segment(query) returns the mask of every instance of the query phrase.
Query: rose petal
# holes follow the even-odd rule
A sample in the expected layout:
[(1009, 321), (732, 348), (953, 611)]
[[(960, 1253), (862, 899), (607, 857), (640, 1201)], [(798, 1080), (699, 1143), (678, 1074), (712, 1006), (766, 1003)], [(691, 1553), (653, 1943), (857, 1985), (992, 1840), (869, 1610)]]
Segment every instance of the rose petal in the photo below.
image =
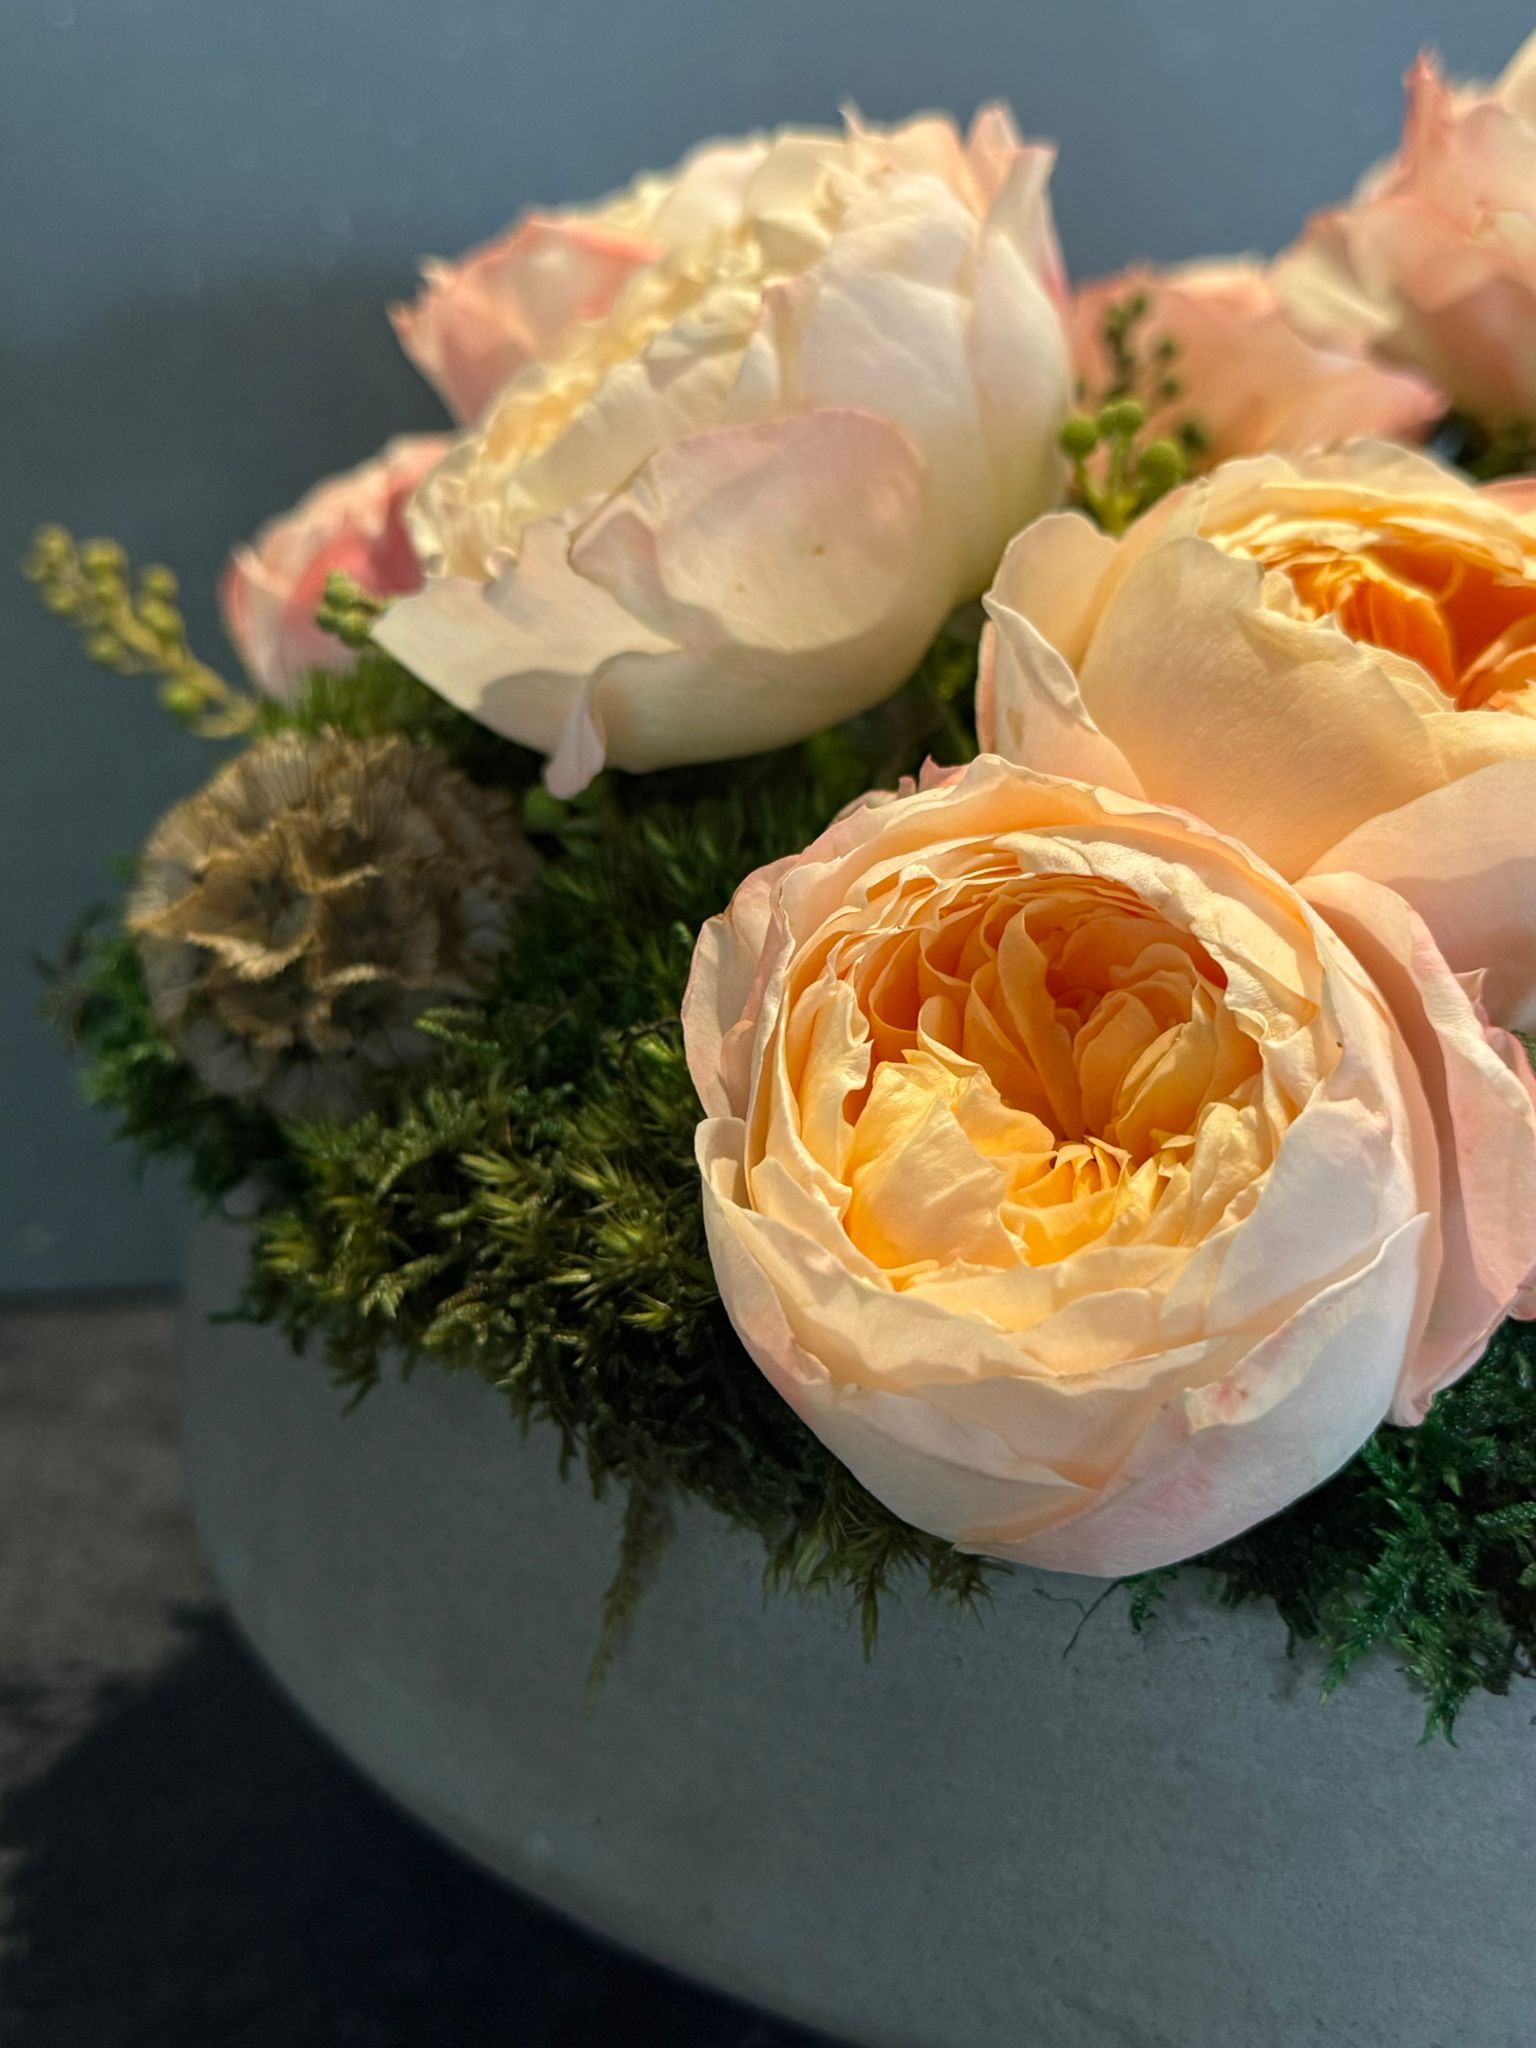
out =
[(1435, 1122), (1441, 1178), (1438, 1209), (1443, 1262), (1426, 1329), (1405, 1367), (1394, 1403), (1394, 1419), (1411, 1424), (1422, 1419), (1434, 1394), (1477, 1361), (1497, 1324), (1517, 1305), (1536, 1265), (1536, 1118), (1526, 1057), (1503, 1032), (1492, 1033), (1464, 985), (1446, 962), (1424, 921), (1393, 891), (1354, 873), (1309, 876), (1303, 891), (1340, 932), (1389, 1003)]
[(925, 553), (928, 478), (908, 437), (882, 418), (850, 411), (827, 410), (758, 426), (724, 429), (666, 447), (576, 535), (571, 560), (576, 573), (611, 595), (642, 628), (675, 650), (662, 660), (622, 652), (605, 663), (594, 690), (614, 763), (639, 771), (664, 762), (715, 759), (776, 746), (869, 706), (913, 667), (947, 609), (943, 572)]
[(984, 606), (990, 622), (982, 637), (977, 694), (977, 731), (982, 749), (1039, 769), (1141, 795), (1141, 783), (1122, 751), (1100, 731), (1086, 708), (1071, 662), (1081, 657), (1109, 575), (1120, 559), (1114, 542), (1077, 513), (1047, 515), (1022, 532), (1010, 545)]
[(1143, 787), (1159, 801), (1183, 806), (1245, 840), (1284, 874), (1297, 874), (1359, 821), (1421, 793), (1441, 780), (1436, 755), (1421, 718), (1375, 651), (1349, 642), (1331, 622), (1313, 625), (1267, 607), (1259, 565), (1230, 557), (1204, 540), (1189, 537), (1146, 552), (1127, 569), (1079, 667), (1081, 694), (1098, 726), (1133, 765)]
[(453, 263), (431, 261), (424, 266), (425, 287), (414, 302), (393, 307), (390, 314), (401, 346), (459, 421), (472, 422), (515, 374), (552, 353), (578, 322), (597, 318), (610, 307), (624, 283), (657, 254), (649, 240), (618, 234), (583, 219), (531, 215)]
[(1361, 824), (1316, 859), (1314, 873), (1356, 872), (1397, 892), (1427, 924), (1451, 968), (1458, 973), (1484, 971), (1484, 999), (1495, 1022), (1515, 1030), (1536, 1030), (1536, 760), (1515, 759), (1491, 764)]
[(529, 747), (553, 754), (570, 719), (579, 715), (581, 694), (594, 670), (618, 652), (637, 647), (664, 654), (667, 644), (629, 615), (603, 589), (578, 575), (570, 566), (569, 535), (558, 521), (545, 521), (526, 531), (520, 560), (485, 586), (468, 578), (435, 577), (417, 594), (392, 605), (375, 625), (374, 640), (451, 702), (488, 726)]
[(309, 671), (349, 669), (356, 657), (338, 640), (320, 629), (315, 619), (331, 572), (344, 573), (373, 596), (388, 597), (417, 588), (423, 575), (404, 523), (404, 506), (410, 494), (447, 452), (451, 444), (441, 436), (402, 436), (355, 469), (317, 484), (292, 511), (266, 523), (249, 544), (234, 549), (219, 584), (219, 600), (225, 628), (257, 686), (276, 697), (290, 697)]

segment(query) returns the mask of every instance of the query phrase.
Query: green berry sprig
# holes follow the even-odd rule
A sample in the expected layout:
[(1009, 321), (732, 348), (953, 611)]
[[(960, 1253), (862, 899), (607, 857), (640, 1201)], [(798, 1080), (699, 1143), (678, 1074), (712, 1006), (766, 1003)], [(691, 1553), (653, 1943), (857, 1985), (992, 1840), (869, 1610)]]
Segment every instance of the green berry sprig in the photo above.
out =
[(39, 527), (21, 567), (49, 612), (75, 628), (88, 659), (120, 675), (158, 675), (160, 702), (201, 738), (223, 739), (249, 731), (259, 715), (256, 696), (231, 685), (192, 652), (178, 601), (178, 582), (171, 569), (147, 564), (135, 576), (124, 550), (114, 541), (99, 539), (77, 543), (63, 526)]
[(1118, 537), (1133, 520), (1190, 475), (1189, 456), (1178, 441), (1162, 436), (1140, 444), (1139, 437), (1147, 419), (1141, 401), (1123, 396), (1109, 401), (1094, 414), (1077, 414), (1066, 422), (1059, 439), (1063, 450), (1073, 465), (1076, 499), (1105, 531)]

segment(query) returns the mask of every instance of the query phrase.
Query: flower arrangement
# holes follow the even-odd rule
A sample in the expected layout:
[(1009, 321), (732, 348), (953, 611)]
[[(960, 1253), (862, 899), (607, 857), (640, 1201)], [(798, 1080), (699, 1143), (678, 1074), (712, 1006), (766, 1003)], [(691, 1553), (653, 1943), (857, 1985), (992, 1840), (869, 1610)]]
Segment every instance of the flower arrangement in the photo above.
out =
[(1536, 1128), (1536, 678), (1536, 363), (1526, 339), (1536, 195), (1536, 42), (1486, 91), (1415, 68), (1402, 150), (1284, 255), (1070, 284), (1048, 210), (1051, 156), (989, 107), (964, 135), (942, 118), (719, 142), (590, 209), (534, 214), (458, 262), (433, 264), (395, 331), (452, 413), (455, 433), (400, 440), (234, 552), (220, 595), (250, 687), (229, 684), (189, 649), (170, 573), (45, 527), (26, 566), (44, 599), (108, 668), (157, 675), (169, 711), (234, 753), (151, 834), (122, 914), (86, 921), (61, 961), (55, 1000), (120, 1131), (250, 1217), (249, 1313), (274, 1320), (361, 1391), (399, 1351), (478, 1371), (628, 1502), (610, 1635), (689, 1494), (761, 1534), (775, 1581), (850, 1593), (872, 1639), (883, 1593), (904, 1573), (971, 1603), (1010, 1562), (1127, 1581), (1138, 1627), (1176, 1569), (1204, 1569), (1224, 1602), (1269, 1599), (1337, 1680), (1369, 1649), (1395, 1652), (1444, 1733), (1473, 1689), (1507, 1690), (1536, 1648)]

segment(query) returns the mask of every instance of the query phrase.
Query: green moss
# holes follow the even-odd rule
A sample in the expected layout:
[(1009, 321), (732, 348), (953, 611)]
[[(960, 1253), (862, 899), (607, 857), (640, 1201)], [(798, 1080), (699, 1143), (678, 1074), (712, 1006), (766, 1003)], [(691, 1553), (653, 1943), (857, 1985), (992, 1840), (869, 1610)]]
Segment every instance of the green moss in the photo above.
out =
[[(849, 1598), (872, 1642), (883, 1594), (904, 1579), (963, 1603), (984, 1596), (989, 1568), (899, 1521), (838, 1465), (774, 1394), (737, 1343), (717, 1298), (702, 1227), (691, 1141), (698, 1115), (676, 1020), (696, 932), (754, 866), (803, 845), (849, 797), (915, 766), (925, 748), (962, 750), (971, 653), (950, 643), (893, 703), (804, 747), (742, 765), (602, 784), (577, 805), (559, 806), (528, 785), (532, 764), (372, 656), (352, 682), (319, 681), (282, 719), (371, 731), (387, 718), (489, 776), (528, 787), (526, 813), (551, 857), (498, 982), (480, 1008), (438, 1014), (434, 1061), (388, 1084), (372, 1113), (349, 1125), (287, 1125), (207, 1094), (158, 1038), (127, 939), (100, 927), (80, 937), (55, 1001), (86, 1056), (89, 1090), (141, 1149), (181, 1155), (208, 1200), (253, 1179), (261, 1192), (247, 1309), (326, 1355), (342, 1381), (365, 1392), (387, 1353), (404, 1351), (493, 1382), (517, 1418), (547, 1422), (596, 1490), (627, 1490), (626, 1546), (605, 1619), (611, 1647), (665, 1537), (674, 1500), (693, 1495), (762, 1537), (772, 1583)], [(1425, 1693), (1428, 1728), (1448, 1734), (1473, 1690), (1505, 1691), (1536, 1654), (1536, 1343), (1510, 1324), (1477, 1370), (1439, 1401), (1420, 1430), (1384, 1429), (1338, 1478), (1276, 1519), (1199, 1561), (1224, 1602), (1271, 1601), (1296, 1642), (1315, 1646), (1329, 1687), (1369, 1650), (1391, 1652)], [(1132, 1621), (1147, 1625), (1172, 1572), (1132, 1582)]]

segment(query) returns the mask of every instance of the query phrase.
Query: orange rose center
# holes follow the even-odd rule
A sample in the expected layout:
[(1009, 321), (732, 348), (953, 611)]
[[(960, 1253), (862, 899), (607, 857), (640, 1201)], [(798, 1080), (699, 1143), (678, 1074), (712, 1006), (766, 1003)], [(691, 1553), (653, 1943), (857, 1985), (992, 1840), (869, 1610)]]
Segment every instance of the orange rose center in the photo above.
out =
[(1332, 616), (1351, 639), (1407, 656), (1421, 666), (1458, 709), (1501, 709), (1536, 715), (1536, 584), (1536, 564), (1514, 568), (1490, 549), (1400, 531), (1347, 549), (1304, 537), (1251, 537), (1239, 548), (1286, 575), (1306, 611), (1314, 617)]
[[(1174, 1214), (1205, 1172), (1198, 1135), (1212, 1105), (1235, 1117), (1258, 1099), (1261, 1051), (1226, 1003), (1226, 975), (1203, 947), (1125, 886), (1086, 875), (1024, 875), (1006, 868), (941, 879), (921, 868), (888, 878), (875, 927), (829, 935), (801, 962), (786, 1051), (804, 1139), (848, 1190), (843, 1225), (856, 1247), (903, 1286), (946, 1269), (1050, 1264), (1094, 1241), (1130, 1241), (1153, 1225), (1180, 1234)], [(851, 1024), (865, 1079), (823, 1056), (830, 1037), (847, 1045)]]

